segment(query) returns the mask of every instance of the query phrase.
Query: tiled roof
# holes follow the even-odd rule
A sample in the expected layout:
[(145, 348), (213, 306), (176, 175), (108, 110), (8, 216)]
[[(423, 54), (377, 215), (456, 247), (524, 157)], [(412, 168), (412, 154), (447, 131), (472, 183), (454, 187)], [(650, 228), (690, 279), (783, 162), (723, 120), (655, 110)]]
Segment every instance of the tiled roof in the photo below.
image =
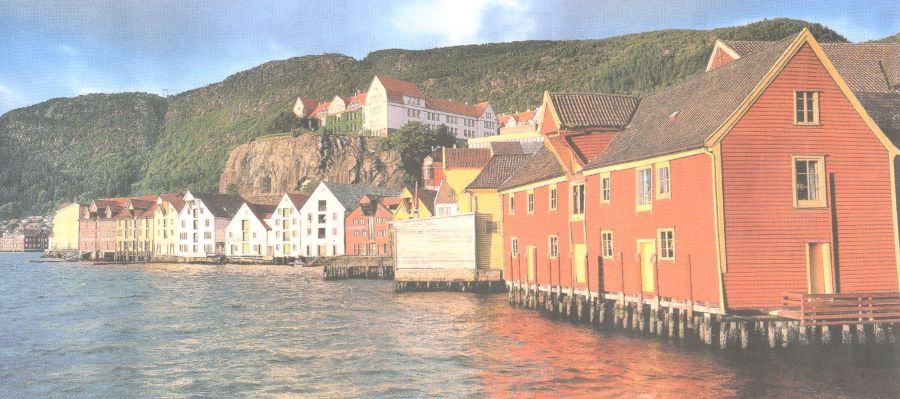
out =
[(301, 193), (286, 193), (286, 194), (296, 209), (300, 209), (307, 201), (310, 196), (309, 194)]
[(497, 189), (501, 191), (518, 187), (542, 181), (563, 176), (565, 173), (556, 156), (543, 146), (539, 151), (531, 155), (523, 165), (508, 179)]
[(163, 200), (168, 202), (174, 207), (177, 212), (181, 211), (185, 204), (183, 197), (183, 195), (169, 194), (165, 194), (160, 196)]
[(882, 61), (882, 67), (887, 78), (889, 84), (893, 89), (900, 90), (900, 56), (895, 57)]
[(367, 93), (363, 92), (364, 93), (359, 93), (351, 97), (350, 97), (349, 101), (347, 105), (353, 104), (366, 105)]
[(526, 163), (531, 156), (523, 154), (516, 155), (494, 155), (474, 181), (467, 186), (467, 189), (497, 189), (517, 171), (521, 167)]
[(614, 138), (605, 151), (584, 167), (588, 169), (653, 157), (702, 147), (707, 139), (738, 107), (762, 79), (796, 37), (792, 36), (762, 50), (734, 61), (711, 71), (703, 73), (683, 82), (642, 98), (628, 126)]
[(519, 122), (527, 122), (533, 120), (535, 116), (535, 111), (523, 111), (525, 112), (520, 112), (513, 115), (514, 118)]
[(302, 116), (308, 116), (312, 111), (316, 109), (319, 103), (318, 100), (313, 99), (308, 97), (298, 96), (298, 100), (303, 104), (306, 114)]
[(245, 201), (241, 196), (232, 194), (220, 193), (201, 193), (192, 193), (193, 197), (201, 200), (214, 217), (232, 218), (237, 211), (238, 211)]
[(270, 217), (274, 213), (276, 209), (276, 205), (262, 204), (257, 204), (247, 203), (248, 207), (255, 216), (262, 222), (266, 219)]
[(879, 126), (882, 130), (894, 144), (900, 147), (900, 93), (857, 93), (856, 95), (867, 112)]
[[(854, 92), (868, 92), (881, 93), (893, 91), (890, 76), (892, 72), (900, 75), (900, 71), (894, 72), (895, 65), (900, 62), (900, 44), (896, 43), (821, 43), (822, 48), (837, 70)], [(765, 41), (725, 41), (724, 43), (730, 46), (742, 57), (755, 53), (777, 42)], [(888, 71), (889, 67), (893, 71)]]
[(329, 182), (323, 182), (325, 185), (344, 207), (348, 211), (355, 209), (358, 205), (359, 199), (364, 195), (369, 194), (377, 196), (399, 196), (401, 190), (392, 188), (374, 187), (352, 184), (344, 184)]
[(585, 127), (589, 126), (604, 127), (623, 127), (628, 124), (639, 102), (637, 98), (628, 96), (584, 93), (580, 94), (570, 93), (549, 93), (550, 99), (563, 127)]
[(444, 166), (447, 168), (480, 168), (487, 164), (491, 156), (491, 150), (487, 148), (445, 148), (444, 153)]
[(499, 141), (495, 142), (490, 142), (490, 148), (493, 156), (500, 155), (520, 155), (524, 154), (523, 146), (520, 142), (514, 141)]
[(435, 110), (449, 113), (477, 118), (484, 114), (487, 104), (486, 102), (473, 105), (462, 103), (453, 102), (443, 99), (429, 97), (425, 98), (427, 108)]
[(381, 75), (377, 75), (378, 80), (381, 82), (385, 89), (388, 100), (394, 102), (403, 102), (403, 96), (422, 98), (422, 94), (414, 83), (395, 79)]
[(775, 41), (740, 41), (722, 40), (722, 42), (732, 49), (741, 56), (753, 53), (762, 49), (770, 45), (775, 43)]
[(505, 115), (500, 115), (498, 116), (498, 120), (499, 124), (504, 125), (513, 117), (511, 114), (503, 114)]
[(455, 204), (457, 199), (456, 192), (445, 181), (439, 186), (436, 197), (434, 201), (435, 204)]
[[(420, 188), (418, 192), (419, 200), (421, 203), (425, 205), (427, 210), (433, 215), (435, 211), (434, 206), (438, 192), (437, 190), (426, 189)], [(412, 192), (415, 194), (415, 191)]]

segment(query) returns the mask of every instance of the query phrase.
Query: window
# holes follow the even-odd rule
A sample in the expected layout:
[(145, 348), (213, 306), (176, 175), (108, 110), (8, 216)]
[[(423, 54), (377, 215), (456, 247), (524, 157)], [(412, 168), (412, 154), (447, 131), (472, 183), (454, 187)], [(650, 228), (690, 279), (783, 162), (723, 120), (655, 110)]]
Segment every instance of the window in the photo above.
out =
[(326, 223), (327, 219), (327, 218), (326, 214), (319, 214), (318, 217), (318, 222), (319, 224), (323, 224)]
[(652, 205), (652, 169), (649, 167), (641, 169), (637, 170), (638, 211), (642, 211), (649, 210)]
[(671, 189), (670, 166), (668, 162), (657, 165), (657, 199), (671, 198)]
[(324, 228), (319, 228), (318, 231), (318, 237), (319, 239), (323, 239), (326, 238), (326, 229)]
[(556, 188), (555, 186), (550, 188), (549, 195), (549, 207), (551, 211), (553, 211), (557, 209), (558, 199), (557, 186)]
[(515, 211), (515, 194), (510, 192), (509, 197), (509, 213), (510, 215), (514, 215)]
[(519, 255), (518, 237), (512, 237), (511, 242), (511, 256), (516, 257)]
[(554, 235), (549, 237), (549, 257), (552, 258), (557, 258), (558, 256), (558, 237)]
[(601, 203), (609, 203), (611, 200), (611, 182), (610, 175), (606, 174), (601, 176)]
[(659, 258), (662, 260), (674, 260), (675, 254), (674, 229), (660, 229), (658, 235), (659, 233)]
[(529, 214), (534, 212), (534, 192), (529, 190), (527, 193), (527, 211)]
[(819, 93), (810, 91), (795, 91), (795, 98), (794, 106), (795, 116), (795, 124), (806, 125), (815, 125), (819, 123)]
[(826, 207), (824, 157), (793, 157), (793, 177), (795, 189), (794, 192), (794, 205), (797, 207)]
[(585, 202), (584, 198), (585, 190), (585, 184), (577, 184), (572, 187), (572, 215), (583, 215), (584, 213)]
[(326, 211), (327, 206), (326, 201), (327, 200), (319, 200), (318, 203), (318, 211), (322, 212)]
[(612, 231), (601, 231), (601, 253), (603, 258), (608, 259), (612, 259), (614, 255), (613, 236)]

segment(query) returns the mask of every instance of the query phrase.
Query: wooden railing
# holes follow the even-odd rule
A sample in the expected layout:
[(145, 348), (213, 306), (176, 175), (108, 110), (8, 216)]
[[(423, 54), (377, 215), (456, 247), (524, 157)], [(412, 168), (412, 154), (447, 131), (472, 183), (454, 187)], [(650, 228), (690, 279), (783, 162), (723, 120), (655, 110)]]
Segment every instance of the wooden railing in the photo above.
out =
[(821, 326), (855, 324), (900, 323), (900, 292), (888, 292), (884, 293), (823, 294), (811, 294), (795, 293), (785, 294), (783, 298), (783, 307), (779, 314), (784, 317), (800, 320), (802, 326)]

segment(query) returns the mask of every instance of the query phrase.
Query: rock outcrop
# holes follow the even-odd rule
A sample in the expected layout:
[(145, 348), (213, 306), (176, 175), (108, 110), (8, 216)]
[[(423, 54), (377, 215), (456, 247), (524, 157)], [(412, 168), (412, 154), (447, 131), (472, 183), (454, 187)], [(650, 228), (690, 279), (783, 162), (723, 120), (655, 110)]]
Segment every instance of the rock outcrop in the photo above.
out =
[(373, 138), (338, 136), (326, 136), (310, 133), (295, 138), (288, 135), (258, 140), (238, 146), (230, 153), (220, 180), (220, 191), (235, 191), (246, 196), (259, 196), (288, 191), (300, 191), (309, 186), (325, 180), (342, 183), (354, 183), (378, 186), (399, 187), (402, 179), (399, 155), (395, 153), (376, 151), (378, 139)]

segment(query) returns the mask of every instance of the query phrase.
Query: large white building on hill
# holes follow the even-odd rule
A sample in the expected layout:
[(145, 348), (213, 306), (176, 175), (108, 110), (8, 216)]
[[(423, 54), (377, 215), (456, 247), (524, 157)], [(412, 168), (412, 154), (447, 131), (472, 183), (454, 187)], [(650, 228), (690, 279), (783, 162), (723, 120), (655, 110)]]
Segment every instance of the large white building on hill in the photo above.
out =
[(465, 139), (495, 136), (499, 131), (498, 118), (488, 101), (473, 104), (454, 102), (447, 100), (424, 96), (415, 84), (379, 75), (374, 77), (367, 91), (348, 98), (336, 96), (330, 101), (313, 106), (314, 101), (304, 97), (299, 97), (293, 111), (297, 116), (319, 120), (319, 125), (325, 128), (334, 126), (333, 130), (349, 133), (348, 128), (363, 131), (375, 136), (386, 136), (389, 132), (400, 128), (410, 122), (419, 122), (434, 128), (445, 124), (451, 133), (460, 139)]

